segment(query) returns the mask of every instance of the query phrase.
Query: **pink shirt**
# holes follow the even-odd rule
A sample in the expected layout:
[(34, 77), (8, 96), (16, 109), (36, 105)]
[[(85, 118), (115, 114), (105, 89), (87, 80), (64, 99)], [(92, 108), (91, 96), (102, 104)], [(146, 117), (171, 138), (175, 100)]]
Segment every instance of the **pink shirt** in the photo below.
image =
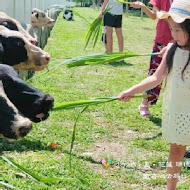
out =
[[(156, 27), (156, 34), (154, 38), (154, 41), (163, 45), (167, 45), (173, 38), (172, 38), (170, 29), (169, 28), (168, 23), (164, 20), (158, 20)], [(162, 11), (169, 11), (170, 5), (171, 7), (172, 0), (150, 0), (150, 4), (151, 4), (158, 9)]]

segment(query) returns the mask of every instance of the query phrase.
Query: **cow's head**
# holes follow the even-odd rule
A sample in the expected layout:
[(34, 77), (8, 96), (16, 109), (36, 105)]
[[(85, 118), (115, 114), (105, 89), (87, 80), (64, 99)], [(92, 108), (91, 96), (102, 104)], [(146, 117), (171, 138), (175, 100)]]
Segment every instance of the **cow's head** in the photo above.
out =
[(32, 44), (19, 32), (10, 30), (3, 26), (0, 26), (0, 62), (14, 67), (15, 69), (20, 70), (25, 70), (32, 69), (37, 71), (42, 70), (47, 66), (50, 60), (50, 55), (44, 51), (40, 48)]
[(20, 79), (18, 75), (14, 70), (13, 68), (7, 65), (4, 65), (0, 64), (0, 80), (2, 80), (4, 89), (6, 94), (9, 99), (22, 114), (29, 119), (34, 122), (39, 122), (48, 118), (49, 114), (49, 112), (53, 106), (54, 100), (49, 94), (46, 94), (39, 90), (28, 84), (24, 81)]
[(28, 118), (24, 117), (19, 113), (17, 109), (8, 98), (5, 93), (4, 90), (2, 81), (0, 81), (0, 136), (2, 136), (9, 139), (16, 139), (14, 140), (20, 139), (27, 135), (29, 131), (30, 131), (32, 127), (32, 123)]
[(0, 12), (0, 25), (4, 26), (10, 30), (13, 30), (21, 32), (28, 40), (29, 41), (33, 44), (35, 45), (37, 44), (37, 40), (34, 38), (25, 30), (24, 29), (18, 21), (10, 17), (3, 12)]
[(50, 27), (54, 26), (55, 22), (55, 20), (47, 16), (47, 14), (42, 11), (35, 8), (32, 10), (31, 21), (31, 25), (34, 27)]

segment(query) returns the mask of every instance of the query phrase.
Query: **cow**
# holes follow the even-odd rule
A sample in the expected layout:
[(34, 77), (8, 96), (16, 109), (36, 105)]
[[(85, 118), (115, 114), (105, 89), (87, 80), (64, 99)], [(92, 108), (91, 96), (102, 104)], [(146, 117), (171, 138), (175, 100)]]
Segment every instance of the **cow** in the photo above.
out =
[(65, 9), (63, 12), (63, 18), (69, 21), (73, 20), (73, 11), (69, 9)]
[(8, 98), (4, 90), (3, 84), (1, 80), (0, 81), (0, 123), (0, 136), (3, 137), (10, 139), (14, 139), (17, 140), (22, 138), (28, 134), (28, 133), (32, 128), (32, 122), (27, 118), (20, 114), (17, 108), (12, 103)]
[(37, 43), (36, 39), (29, 34), (22, 26), (18, 21), (10, 17), (5, 13), (4, 12), (0, 12), (0, 25), (2, 25), (9, 29), (9, 30), (13, 30), (21, 32), (32, 44), (36, 45)]
[(47, 94), (28, 84), (24, 81), (20, 79), (17, 73), (12, 67), (8, 65), (0, 64), (0, 80), (2, 81), (4, 90), (8, 98), (14, 105), (19, 111), (24, 116), (36, 123), (37, 123), (44, 120), (48, 118), (49, 114), (49, 111), (52, 109), (54, 101), (53, 97), (48, 94)]
[(54, 26), (55, 22), (55, 20), (47, 16), (47, 14), (40, 10), (36, 8), (35, 7), (32, 11), (31, 20), (31, 26), (34, 27), (50, 27)]
[(50, 60), (50, 55), (38, 47), (29, 42), (27, 38), (20, 32), (11, 30), (1, 25), (0, 26), (0, 62), (14, 67), (17, 70), (27, 70), (31, 69), (37, 71), (42, 70), (47, 67), (48, 64)]

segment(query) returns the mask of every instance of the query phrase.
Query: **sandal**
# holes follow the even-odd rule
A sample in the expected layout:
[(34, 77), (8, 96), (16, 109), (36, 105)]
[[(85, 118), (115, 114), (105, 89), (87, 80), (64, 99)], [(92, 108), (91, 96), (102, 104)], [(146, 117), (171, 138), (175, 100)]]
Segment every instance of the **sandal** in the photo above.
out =
[(140, 116), (148, 118), (152, 116), (151, 115), (149, 111), (149, 107), (144, 105), (139, 105), (138, 108), (140, 115)]

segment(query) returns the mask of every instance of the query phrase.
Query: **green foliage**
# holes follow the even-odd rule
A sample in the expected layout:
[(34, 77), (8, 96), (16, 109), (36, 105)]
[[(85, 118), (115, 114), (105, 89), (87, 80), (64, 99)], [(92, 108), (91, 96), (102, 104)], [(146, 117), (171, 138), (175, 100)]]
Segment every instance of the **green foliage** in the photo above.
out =
[[(37, 182), (28, 177), (21, 177), (16, 174), (23, 172), (0, 159), (0, 180), (13, 186), (20, 190), (57, 190), (61, 189), (76, 190), (98, 190), (102, 189), (107, 190), (160, 190), (166, 188), (165, 183), (165, 179), (161, 178), (153, 179), (144, 179), (146, 173), (151, 176), (165, 174), (165, 169), (156, 168), (146, 171), (142, 170), (146, 161), (155, 164), (161, 161), (167, 161), (169, 145), (166, 141), (161, 138), (161, 118), (162, 92), (157, 105), (150, 108), (153, 117), (149, 119), (140, 117), (137, 108), (141, 101), (141, 98), (136, 98), (127, 103), (116, 101), (103, 104), (89, 106), (87, 110), (82, 114), (77, 122), (76, 131), (73, 149), (71, 153), (72, 159), (72, 175), (70, 172), (70, 151), (73, 134), (73, 126), (76, 119), (81, 108), (72, 109), (60, 111), (52, 111), (49, 118), (45, 121), (33, 125), (33, 129), (22, 141), (10, 142), (4, 139), (0, 139), (0, 150), (4, 156), (11, 158), (17, 163), (25, 168), (29, 169), (39, 176), (62, 179), (61, 181), (48, 184), (41, 182)], [(52, 95), (55, 100), (55, 105), (74, 100), (86, 100), (92, 97), (109, 97), (116, 96), (122, 91), (137, 83), (146, 77), (149, 61), (149, 56), (128, 58), (123, 62), (118, 62), (114, 64), (104, 64), (82, 67), (74, 67), (69, 69), (66, 67), (60, 67), (45, 75), (37, 76), (45, 72), (36, 73), (34, 77), (30, 80), (30, 84)], [(94, 54), (99, 54), (105, 51), (103, 44), (98, 41), (94, 49), (88, 46), (84, 52), (84, 37), (88, 26), (85, 20), (77, 16), (74, 16), (74, 21), (67, 21), (62, 19), (62, 15), (60, 15), (52, 31), (45, 50), (51, 55), (50, 70), (59, 63), (69, 58)], [(124, 52), (135, 52), (139, 54), (144, 54), (152, 52), (152, 47), (156, 21), (147, 18), (141, 19), (137, 12), (130, 12), (129, 17), (123, 16), (123, 34), (125, 43), (124, 48)], [(83, 15), (88, 21), (91, 17), (95, 19), (100, 12), (96, 10), (87, 8), (75, 8), (78, 13)], [(185, 176), (180, 182), (178, 189), (185, 190), (189, 188), (189, 174), (188, 170), (182, 169)], [(114, 164), (106, 170), (101, 164), (101, 159), (112, 160)], [(114, 51), (118, 52), (117, 39), (114, 31), (113, 39)], [(49, 146), (53, 142), (57, 143), (61, 148), (53, 148)]]

